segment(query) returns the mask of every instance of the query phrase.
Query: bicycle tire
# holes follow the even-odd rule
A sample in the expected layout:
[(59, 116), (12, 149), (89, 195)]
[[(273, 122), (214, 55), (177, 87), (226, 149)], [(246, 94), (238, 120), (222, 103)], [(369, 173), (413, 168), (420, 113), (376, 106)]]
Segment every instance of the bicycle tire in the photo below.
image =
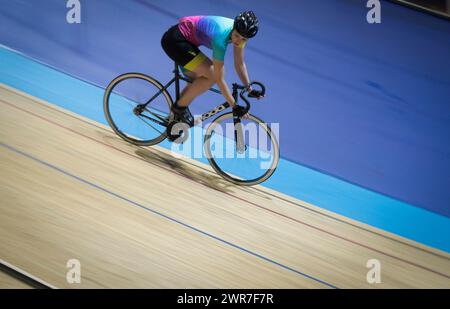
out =
[[(160, 135), (155, 138), (144, 140), (133, 136), (124, 132), (118, 127), (114, 121), (110, 111), (110, 100), (111, 94), (116, 86), (120, 83), (127, 79), (134, 78), (140, 79), (148, 82), (156, 87), (158, 92), (163, 89), (163, 85), (157, 80), (147, 75), (139, 73), (127, 73), (120, 75), (111, 81), (105, 90), (103, 101), (104, 114), (109, 124), (115, 133), (120, 137), (126, 141), (132, 144), (140, 146), (148, 146), (155, 145), (163, 141), (167, 137), (166, 130)], [(169, 110), (173, 104), (173, 100), (167, 90), (163, 90), (161, 95), (164, 95), (166, 102), (168, 106)]]
[(205, 152), (208, 160), (213, 169), (222, 177), (228, 181), (237, 185), (246, 186), (251, 186), (259, 184), (265, 181), (272, 176), (276, 169), (278, 165), (279, 159), (279, 146), (278, 142), (276, 138), (273, 134), (271, 128), (264, 122), (259, 118), (253, 115), (249, 115), (249, 120), (252, 120), (262, 127), (270, 138), (271, 141), (274, 148), (274, 159), (269, 169), (264, 173), (260, 176), (252, 179), (245, 179), (239, 178), (234, 175), (222, 170), (216, 162), (211, 152), (211, 147), (210, 143), (212, 134), (216, 126), (220, 124), (222, 121), (233, 117), (233, 113), (229, 112), (231, 113), (226, 113), (219, 116), (213, 120), (207, 129), (205, 136), (204, 145)]

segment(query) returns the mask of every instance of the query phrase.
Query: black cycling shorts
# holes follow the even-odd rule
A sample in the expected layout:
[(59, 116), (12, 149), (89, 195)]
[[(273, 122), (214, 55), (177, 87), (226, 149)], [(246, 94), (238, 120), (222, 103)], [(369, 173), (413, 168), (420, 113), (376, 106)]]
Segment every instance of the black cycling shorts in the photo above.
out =
[(178, 25), (174, 25), (166, 31), (162, 37), (161, 42), (162, 47), (167, 55), (174, 61), (179, 65), (190, 71), (194, 71), (196, 67), (207, 57), (200, 51), (198, 47), (187, 41), (179, 29)]

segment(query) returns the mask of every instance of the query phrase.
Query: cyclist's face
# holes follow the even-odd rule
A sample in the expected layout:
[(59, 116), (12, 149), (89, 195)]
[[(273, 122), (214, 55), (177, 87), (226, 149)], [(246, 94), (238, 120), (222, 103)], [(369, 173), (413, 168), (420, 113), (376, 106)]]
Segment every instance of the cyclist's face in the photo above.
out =
[(247, 41), (248, 39), (242, 36), (235, 30), (233, 30), (231, 37), (231, 39), (232, 43), (236, 46), (238, 46), (243, 43)]

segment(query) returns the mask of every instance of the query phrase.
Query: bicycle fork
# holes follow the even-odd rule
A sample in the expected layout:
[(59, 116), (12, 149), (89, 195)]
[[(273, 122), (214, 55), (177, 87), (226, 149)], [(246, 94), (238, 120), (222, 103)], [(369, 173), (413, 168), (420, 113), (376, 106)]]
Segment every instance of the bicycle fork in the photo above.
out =
[[(242, 125), (241, 120), (242, 119), (233, 113), (234, 134), (237, 152), (240, 154), (244, 153), (246, 151), (246, 147), (244, 143), (244, 138)], [(238, 86), (237, 84), (233, 84), (233, 92), (232, 94), (234, 98), (235, 102), (237, 102), (238, 98)]]

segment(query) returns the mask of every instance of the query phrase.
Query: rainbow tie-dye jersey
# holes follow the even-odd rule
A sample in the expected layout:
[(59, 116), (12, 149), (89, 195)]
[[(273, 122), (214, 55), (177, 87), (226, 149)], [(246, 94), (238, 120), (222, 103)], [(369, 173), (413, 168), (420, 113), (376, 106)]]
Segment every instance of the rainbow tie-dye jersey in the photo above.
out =
[[(213, 50), (213, 59), (221, 61), (224, 61), (226, 50), (228, 45), (231, 41), (231, 33), (233, 29), (234, 20), (229, 18), (218, 16), (187, 16), (179, 19), (179, 28), (184, 37), (191, 43), (197, 46), (202, 45)], [(239, 47), (243, 48), (245, 44), (241, 44)]]

